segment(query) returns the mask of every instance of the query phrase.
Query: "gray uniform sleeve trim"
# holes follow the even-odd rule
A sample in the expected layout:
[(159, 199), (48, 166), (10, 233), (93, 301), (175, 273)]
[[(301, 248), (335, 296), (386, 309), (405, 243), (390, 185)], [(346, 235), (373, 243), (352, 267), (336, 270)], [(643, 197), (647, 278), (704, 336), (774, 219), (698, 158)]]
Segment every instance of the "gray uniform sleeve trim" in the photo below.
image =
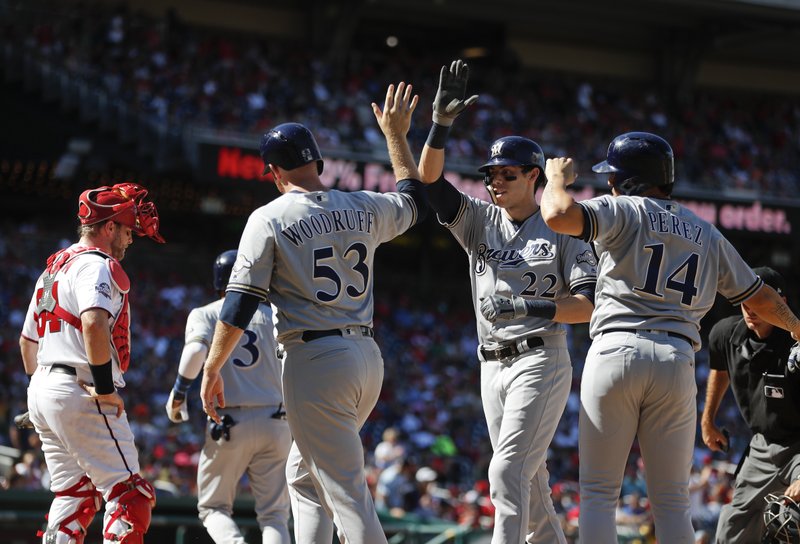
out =
[(258, 297), (262, 301), (266, 301), (268, 298), (268, 292), (261, 288), (254, 286), (244, 284), (234, 283), (229, 283), (226, 288), (226, 292), (236, 292), (240, 293), (254, 296)]
[[(448, 223), (442, 222), (439, 223), (448, 228), (454, 227), (461, 221), (464, 216), (466, 212), (468, 202), (466, 197), (462, 192), (461, 197), (461, 203), (458, 211), (455, 217), (452, 222)], [(437, 217), (438, 220), (438, 214)]]
[(577, 280), (570, 285), (570, 293), (574, 294), (583, 287), (589, 285), (595, 285), (597, 280), (596, 276), (587, 276)]
[(729, 302), (734, 305), (738, 305), (740, 304), (753, 295), (760, 289), (764, 282), (759, 276), (756, 281), (756, 282), (743, 292), (735, 297), (728, 298)]
[(416, 202), (412, 196), (406, 193), (400, 192), (400, 195), (411, 203), (412, 212), (412, 217), (411, 226), (415, 225), (417, 223), (418, 211), (417, 207)]
[(598, 232), (598, 223), (595, 211), (589, 207), (584, 205), (581, 203), (576, 203), (581, 207), (584, 217), (584, 229), (579, 238), (587, 242), (591, 242), (596, 239)]

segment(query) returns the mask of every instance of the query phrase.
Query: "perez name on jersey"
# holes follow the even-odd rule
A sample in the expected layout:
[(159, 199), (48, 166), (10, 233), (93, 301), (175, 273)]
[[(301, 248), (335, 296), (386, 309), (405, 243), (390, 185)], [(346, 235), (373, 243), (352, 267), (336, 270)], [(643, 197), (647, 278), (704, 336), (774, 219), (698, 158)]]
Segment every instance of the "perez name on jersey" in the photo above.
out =
[(679, 236), (691, 241), (701, 248), (703, 244), (700, 239), (703, 231), (702, 226), (687, 222), (677, 216), (667, 212), (657, 212), (648, 211), (647, 214), (649, 221), (648, 225), (651, 231)]

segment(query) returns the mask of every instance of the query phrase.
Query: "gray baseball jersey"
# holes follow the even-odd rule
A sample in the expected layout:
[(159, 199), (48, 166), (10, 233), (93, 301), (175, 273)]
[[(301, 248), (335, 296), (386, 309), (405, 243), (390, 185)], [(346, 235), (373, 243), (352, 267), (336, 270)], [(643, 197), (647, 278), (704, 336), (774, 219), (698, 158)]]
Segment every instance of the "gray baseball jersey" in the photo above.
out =
[(372, 326), (373, 257), (377, 246), (401, 234), (416, 222), (417, 210), (411, 196), (401, 193), (382, 194), (366, 191), (349, 193), (333, 190), (325, 192), (292, 192), (285, 194), (252, 213), (245, 228), (227, 289), (266, 298), (268, 290), (271, 302), (278, 308), (277, 319), (278, 340), (285, 344), (297, 340), (298, 330), (325, 330), (354, 325)]
[(700, 347), (700, 320), (713, 305), (717, 291), (734, 304), (739, 304), (757, 291), (763, 283), (715, 227), (674, 201), (638, 197), (605, 195), (578, 203), (584, 208), (588, 241), (593, 241), (600, 256), (595, 306), (590, 325), (590, 336), (611, 328), (652, 329), (678, 333), (692, 339), (696, 350)]
[(499, 207), (462, 194), (462, 204), (453, 222), (445, 225), (453, 234), (467, 253), (470, 265), (472, 293), (480, 343), (489, 347), (528, 336), (565, 335), (565, 326), (547, 319), (528, 317), (508, 322), (491, 323), (484, 318), (480, 310), (480, 299), (493, 294), (555, 300), (567, 297), (581, 287), (596, 282), (596, 260), (592, 249), (587, 243), (569, 236), (555, 233), (547, 227), (539, 212), (535, 213), (519, 225), (507, 218)]
[[(225, 386), (226, 407), (263, 406), (277, 406), (282, 402), (281, 381), (281, 365), (276, 356), (277, 346), (275, 339), (271, 308), (266, 304), (260, 304), (229, 360), (220, 370)], [(210, 347), (224, 299), (220, 299), (209, 304), (192, 310), (187, 319), (185, 335), (185, 343), (200, 342)]]

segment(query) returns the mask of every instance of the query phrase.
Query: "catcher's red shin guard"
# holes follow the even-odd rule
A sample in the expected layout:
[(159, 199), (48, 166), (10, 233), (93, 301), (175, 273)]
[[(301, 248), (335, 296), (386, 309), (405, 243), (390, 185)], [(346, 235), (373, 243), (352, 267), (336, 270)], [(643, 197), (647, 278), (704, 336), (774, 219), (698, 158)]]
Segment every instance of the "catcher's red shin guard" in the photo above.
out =
[[(75, 511), (61, 521), (57, 527), (48, 527), (46, 532), (38, 531), (37, 536), (44, 537), (43, 542), (47, 544), (62, 542), (73, 542), (77, 544), (83, 544), (87, 530), (95, 515), (100, 510), (102, 496), (96, 489), (88, 476), (84, 476), (76, 484), (69, 488), (55, 493), (56, 497), (67, 497), (84, 500), (78, 501)], [(58, 535), (62, 532), (66, 537)]]
[(151, 519), (151, 511), (156, 503), (154, 487), (137, 473), (125, 481), (117, 484), (113, 487), (107, 502), (117, 501), (116, 507), (109, 514), (108, 521), (104, 530), (104, 538), (111, 541), (127, 544), (143, 544), (143, 537), (149, 527)]

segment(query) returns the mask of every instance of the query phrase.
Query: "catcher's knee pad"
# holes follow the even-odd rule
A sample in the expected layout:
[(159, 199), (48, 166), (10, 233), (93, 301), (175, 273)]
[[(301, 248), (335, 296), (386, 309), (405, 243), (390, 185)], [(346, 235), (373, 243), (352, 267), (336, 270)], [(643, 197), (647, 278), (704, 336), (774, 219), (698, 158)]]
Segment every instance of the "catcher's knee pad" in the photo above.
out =
[(151, 519), (151, 511), (156, 502), (154, 487), (137, 473), (125, 481), (116, 484), (112, 489), (107, 501), (113, 505), (107, 515), (107, 522), (104, 529), (104, 538), (111, 541), (129, 544), (143, 544), (143, 536), (148, 530)]
[(88, 476), (83, 476), (76, 484), (69, 488), (55, 493), (57, 500), (74, 504), (74, 510), (55, 526), (49, 526), (45, 532), (38, 532), (36, 536), (41, 536), (43, 544), (83, 544), (85, 538), (86, 530), (91, 523), (95, 515), (100, 509), (102, 497), (91, 481)]

